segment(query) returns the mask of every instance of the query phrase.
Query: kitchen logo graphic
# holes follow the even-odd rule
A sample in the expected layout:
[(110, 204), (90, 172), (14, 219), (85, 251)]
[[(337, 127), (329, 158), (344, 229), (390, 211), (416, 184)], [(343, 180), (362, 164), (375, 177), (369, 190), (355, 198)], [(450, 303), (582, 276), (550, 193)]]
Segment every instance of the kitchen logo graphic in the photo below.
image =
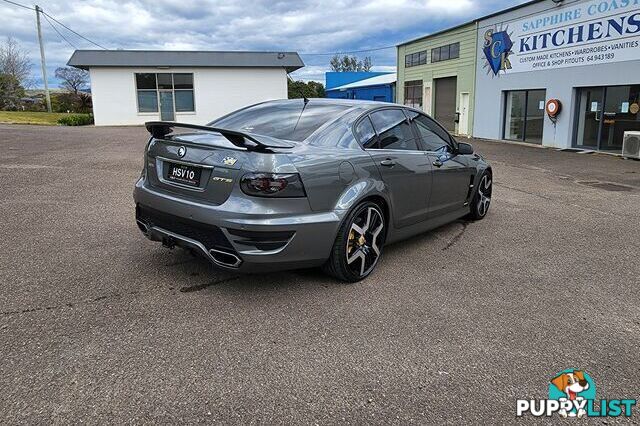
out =
[(509, 55), (512, 54), (513, 43), (507, 29), (499, 31), (491, 29), (486, 31), (484, 38), (483, 52), (487, 61), (485, 68), (488, 67), (496, 77), (501, 71), (505, 72), (513, 68), (509, 59)]
[(638, 402), (634, 399), (603, 399), (596, 402), (596, 389), (595, 382), (584, 370), (568, 369), (556, 374), (549, 382), (549, 398), (541, 400), (531, 400), (521, 399), (517, 400), (516, 416), (521, 417), (528, 413), (535, 417), (549, 417), (556, 415), (566, 418), (601, 417), (631, 417), (633, 408)]

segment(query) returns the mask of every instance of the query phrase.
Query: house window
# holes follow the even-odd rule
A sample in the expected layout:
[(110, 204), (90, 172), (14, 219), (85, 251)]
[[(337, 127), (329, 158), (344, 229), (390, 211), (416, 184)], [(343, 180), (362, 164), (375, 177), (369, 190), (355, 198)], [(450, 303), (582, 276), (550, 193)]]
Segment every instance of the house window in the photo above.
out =
[(422, 99), (423, 84), (422, 80), (416, 80), (412, 81), (406, 81), (404, 87), (404, 105), (410, 106), (414, 108), (422, 109), (422, 105), (423, 97)]
[(460, 46), (460, 42), (451, 44), (435, 48), (431, 50), (431, 61), (432, 63), (455, 59), (459, 58)]
[(410, 67), (427, 64), (427, 52), (426, 50), (424, 51), (418, 52), (411, 54), (406, 55), (405, 58), (405, 67)]
[(193, 73), (135, 73), (138, 107), (138, 112), (143, 113), (159, 111), (158, 99), (160, 98), (159, 92), (171, 92), (173, 96), (175, 109), (176, 112), (191, 112), (195, 111), (194, 104)]
[(136, 79), (138, 103), (138, 112), (158, 112), (158, 99), (156, 79), (156, 74), (148, 74), (136, 74)]

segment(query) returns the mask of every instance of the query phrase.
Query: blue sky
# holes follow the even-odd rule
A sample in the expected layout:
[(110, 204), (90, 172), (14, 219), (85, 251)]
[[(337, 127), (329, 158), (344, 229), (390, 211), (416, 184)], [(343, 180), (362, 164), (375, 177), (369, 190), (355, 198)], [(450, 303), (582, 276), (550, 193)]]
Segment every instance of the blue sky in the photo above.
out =
[[(372, 0), (364, 1), (256, 0), (252, 2), (187, 0), (145, 0), (125, 1), (103, 0), (44, 0), (39, 5), (53, 17), (89, 39), (110, 49), (225, 50), (252, 50), (299, 51), (307, 67), (292, 74), (295, 79), (323, 81), (330, 57), (310, 54), (370, 49), (392, 45), (458, 24), (488, 13), (506, 8), (524, 1), (488, 0)], [(0, 38), (14, 37), (31, 56), (34, 87), (42, 87), (39, 55), (35, 27), (35, 12), (0, 1), (0, 11), (4, 23), (0, 29)], [(56, 87), (58, 83), (53, 76), (54, 69), (65, 64), (75, 48), (98, 48), (51, 21), (68, 41), (63, 40), (45, 19), (43, 24), (49, 80), (52, 87)], [(396, 62), (396, 50), (392, 48), (357, 55), (373, 57), (374, 70), (394, 71)], [(31, 7), (29, 0), (14, 0)]]

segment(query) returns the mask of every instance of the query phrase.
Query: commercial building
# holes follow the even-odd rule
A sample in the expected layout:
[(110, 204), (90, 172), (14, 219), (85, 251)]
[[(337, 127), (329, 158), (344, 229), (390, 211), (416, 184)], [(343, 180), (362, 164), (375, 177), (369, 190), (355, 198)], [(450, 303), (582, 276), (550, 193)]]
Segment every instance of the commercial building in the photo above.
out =
[(477, 33), (475, 23), (469, 23), (398, 45), (398, 63), (397, 102), (422, 109), (436, 119), (448, 130), (461, 135), (471, 135), (474, 118), (475, 72)]
[[(534, 1), (478, 21), (476, 104), (474, 135), (480, 137), (522, 141), (562, 148), (574, 147), (617, 152), (621, 151), (624, 131), (640, 129), (640, 2), (636, 0), (614, 0), (560, 1)], [(553, 98), (561, 102), (562, 108), (556, 119), (550, 119), (545, 112), (545, 103)]]
[(188, 123), (203, 124), (239, 108), (267, 100), (287, 98), (287, 74), (305, 65), (296, 52), (225, 52), (179, 51), (76, 50), (67, 64), (90, 72), (94, 118), (96, 125), (134, 125), (153, 120), (179, 121)]
[[(466, 24), (416, 40), (398, 46), (398, 100), (403, 103), (420, 106), (451, 130), (451, 105), (456, 95), (456, 111), (462, 120), (464, 105), (462, 95), (468, 90), (470, 100), (468, 132), (477, 137), (521, 141), (559, 148), (576, 148), (620, 152), (625, 131), (640, 130), (640, 13), (640, 0), (535, 0), (478, 19)], [(561, 106), (559, 114), (552, 118), (545, 111), (545, 105), (551, 100), (557, 100)], [(450, 43), (448, 60), (442, 62), (442, 53), (433, 50)], [(452, 89), (454, 83), (438, 80), (456, 75), (456, 90)], [(464, 125), (457, 123), (454, 129), (464, 135)], [(466, 83), (470, 75), (474, 75), (472, 84)], [(460, 49), (450, 46), (460, 42)], [(470, 39), (474, 46), (467, 51)]]
[(356, 99), (377, 101), (386, 102), (395, 102), (395, 97), (396, 73), (384, 73), (374, 76), (352, 82), (326, 90), (326, 98), (349, 99)]

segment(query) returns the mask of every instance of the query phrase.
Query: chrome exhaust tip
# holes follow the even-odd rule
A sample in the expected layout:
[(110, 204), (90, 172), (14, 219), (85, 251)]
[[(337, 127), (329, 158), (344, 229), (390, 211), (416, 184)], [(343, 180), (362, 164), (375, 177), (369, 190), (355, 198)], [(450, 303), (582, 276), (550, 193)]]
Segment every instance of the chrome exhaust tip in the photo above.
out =
[(209, 254), (216, 263), (228, 267), (237, 268), (243, 261), (236, 255), (232, 253), (215, 249), (210, 249)]
[(143, 232), (144, 235), (149, 235), (149, 229), (148, 225), (140, 220), (136, 220), (137, 225), (139, 229)]

